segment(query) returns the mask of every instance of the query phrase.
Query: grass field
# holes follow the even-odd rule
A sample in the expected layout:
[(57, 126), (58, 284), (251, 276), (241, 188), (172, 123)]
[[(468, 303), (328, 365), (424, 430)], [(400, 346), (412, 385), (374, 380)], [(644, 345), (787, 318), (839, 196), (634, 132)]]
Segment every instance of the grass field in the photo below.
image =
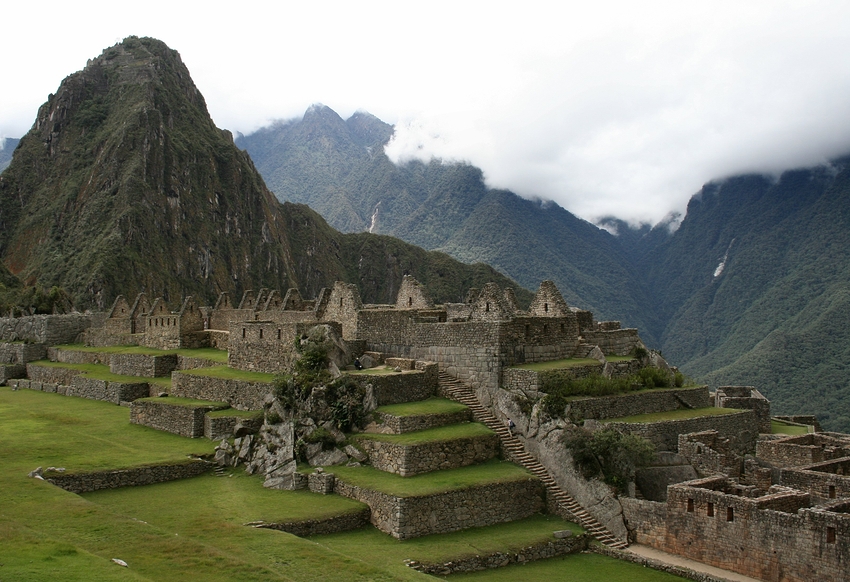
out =
[(791, 436), (808, 434), (809, 431), (808, 427), (786, 423), (781, 421), (777, 421), (772, 419), (771, 424), (772, 434), (783, 434)]
[(425, 400), (414, 402), (395, 404), (382, 406), (376, 409), (376, 412), (380, 412), (400, 417), (423, 415), (446, 414), (455, 413), (465, 410), (467, 407), (461, 403), (442, 398), (433, 397)]
[(276, 375), (267, 373), (246, 371), (236, 369), (225, 366), (214, 366), (216, 367), (202, 368), (180, 371), (181, 374), (186, 374), (236, 380), (242, 380), (252, 382), (272, 383)]
[(32, 361), (31, 364), (46, 367), (69, 369), (79, 371), (83, 377), (112, 382), (137, 383), (143, 382), (160, 386), (164, 391), (168, 391), (171, 386), (171, 377), (141, 377), (121, 375), (112, 373), (108, 365), (94, 364), (81, 364), (54, 362), (47, 360)]
[[(212, 453), (215, 443), (202, 439), (189, 439), (129, 423), (129, 409), (102, 402), (34, 391), (0, 388), (0, 540), (0, 579), (28, 582), (50, 580), (75, 581), (303, 581), (324, 580), (345, 581), (434, 580), (407, 568), (402, 560), (443, 561), (472, 553), (508, 549), (550, 537), (553, 530), (577, 527), (550, 516), (535, 516), (524, 521), (400, 542), (369, 527), (353, 532), (303, 539), (277, 531), (243, 526), (247, 522), (261, 520), (269, 522), (320, 518), (356, 510), (361, 504), (338, 496), (264, 489), (261, 478), (249, 476), (240, 468), (221, 478), (210, 474), (191, 479), (149, 486), (75, 495), (25, 475), (35, 467), (62, 466), (75, 471), (97, 470), (173, 461)], [(592, 578), (563, 577), (575, 568), (576, 576), (597, 571), (597, 580), (664, 581), (673, 579), (664, 574), (606, 558), (592, 557), (597, 563), (551, 561), (519, 570), (525, 582), (565, 579), (583, 580)], [(129, 569), (111, 562), (112, 557), (127, 561)], [(503, 573), (490, 571), (483, 579), (495, 579)]]
[(632, 416), (616, 418), (604, 419), (604, 422), (645, 423), (688, 419), (706, 416), (714, 416), (734, 414), (742, 411), (738, 409), (707, 407), (708, 408), (688, 409), (680, 409), (671, 411), (636, 415)]
[(514, 366), (511, 368), (535, 371), (539, 372), (543, 371), (588, 366), (594, 365), (599, 366), (603, 366), (599, 361), (591, 358), (581, 358), (579, 359), (565, 359), (542, 362), (531, 363)]
[(461, 423), (402, 434), (387, 434), (367, 433), (356, 435), (354, 439), (367, 439), (402, 445), (413, 445), (459, 439), (493, 435), (494, 432), (481, 423)]

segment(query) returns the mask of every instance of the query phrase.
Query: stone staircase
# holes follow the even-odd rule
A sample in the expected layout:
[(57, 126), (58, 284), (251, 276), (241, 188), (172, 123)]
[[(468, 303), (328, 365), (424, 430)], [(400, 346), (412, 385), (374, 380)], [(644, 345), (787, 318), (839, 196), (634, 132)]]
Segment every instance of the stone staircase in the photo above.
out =
[(498, 420), (491, 412), (481, 405), (474, 393), (468, 386), (440, 370), (439, 377), (439, 391), (445, 396), (468, 406), (472, 412), (475, 420), (484, 424), (498, 435), (504, 451), (511, 461), (521, 465), (542, 481), (549, 496), (564, 510), (574, 516), (582, 526), (604, 545), (617, 549), (624, 549), (628, 547), (627, 543), (617, 538), (601, 524), (571, 496), (560, 488), (544, 466), (525, 450), (524, 446), (510, 431), (506, 425)]

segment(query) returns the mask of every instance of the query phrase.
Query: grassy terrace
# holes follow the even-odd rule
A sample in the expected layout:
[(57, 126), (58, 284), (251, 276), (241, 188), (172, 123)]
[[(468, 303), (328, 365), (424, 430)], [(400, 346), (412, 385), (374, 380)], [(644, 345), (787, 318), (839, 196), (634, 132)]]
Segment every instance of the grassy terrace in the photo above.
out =
[(193, 369), (180, 371), (181, 374), (193, 375), (235, 380), (241, 380), (251, 382), (272, 383), (276, 375), (267, 373), (246, 371), (236, 369), (225, 366), (216, 366), (214, 367)]
[(604, 422), (645, 423), (664, 421), (671, 421), (689, 419), (708, 416), (716, 416), (734, 414), (742, 412), (738, 409), (707, 407), (708, 408), (690, 409), (682, 409), (664, 412), (652, 413), (616, 418), (604, 419)]
[[(357, 467), (337, 466), (333, 467), (333, 473), (346, 482), (361, 487), (379, 491), (400, 497), (413, 497), (463, 489), (480, 484), (526, 480), (533, 477), (525, 469), (508, 462), (494, 460), (484, 463), (455, 469), (438, 471), (409, 477), (402, 477), (366, 466)], [(305, 468), (302, 472), (312, 472), (312, 468)]]
[(98, 347), (89, 347), (82, 344), (67, 344), (58, 346), (57, 349), (73, 351), (96, 353), (121, 354), (138, 354), (154, 356), (176, 354), (186, 357), (204, 359), (221, 363), (227, 363), (228, 359), (228, 351), (211, 348), (163, 350), (141, 346), (120, 346)]
[(401, 434), (385, 434), (365, 433), (356, 435), (355, 439), (367, 439), (401, 445), (413, 445), (459, 439), (493, 435), (495, 433), (484, 425), (479, 423), (462, 423)]
[(161, 402), (169, 405), (187, 407), (214, 406), (220, 409), (225, 409), (229, 408), (229, 404), (225, 402), (218, 402), (195, 399), (170, 396), (166, 398), (153, 397), (138, 399), (137, 402)]
[(403, 541), (399, 541), (373, 528), (369, 528), (349, 533), (312, 536), (309, 540), (346, 555), (368, 554), (380, 565), (390, 567), (407, 559), (414, 559), (421, 562), (442, 563), (453, 559), (501, 551), (517, 550), (532, 544), (552, 540), (552, 531), (566, 528), (577, 534), (585, 531), (574, 523), (564, 521), (552, 515), (535, 515), (518, 521), (445, 534), (425, 536)]
[(435, 397), (420, 401), (381, 406), (375, 411), (395, 416), (401, 417), (427, 415), (446, 414), (461, 412), (467, 408), (465, 405), (448, 399)]
[(772, 434), (783, 434), (792, 436), (808, 434), (809, 430), (807, 426), (797, 425), (771, 419), (771, 424)]
[(565, 359), (542, 362), (531, 363), (512, 366), (515, 369), (529, 370), (539, 372), (558, 369), (563, 369), (588, 366), (603, 366), (599, 361), (591, 358), (581, 358), (571, 359)]
[(207, 415), (212, 418), (226, 417), (249, 418), (257, 418), (263, 415), (263, 411), (246, 411), (230, 408), (208, 412)]
[(112, 382), (137, 383), (144, 382), (157, 385), (161, 387), (167, 391), (171, 386), (171, 381), (170, 377), (140, 377), (115, 374), (111, 372), (108, 365), (92, 364), (78, 364), (55, 362), (47, 360), (41, 360), (30, 363), (39, 366), (75, 370), (80, 372), (83, 377)]

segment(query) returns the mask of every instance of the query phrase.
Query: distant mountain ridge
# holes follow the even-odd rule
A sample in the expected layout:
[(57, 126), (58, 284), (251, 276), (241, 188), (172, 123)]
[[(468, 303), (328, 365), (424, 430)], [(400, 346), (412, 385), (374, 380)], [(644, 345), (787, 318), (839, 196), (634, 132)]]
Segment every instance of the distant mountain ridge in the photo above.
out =
[[(817, 412), (826, 427), (850, 431), (850, 376), (844, 363), (850, 355), (850, 335), (843, 324), (850, 309), (850, 239), (844, 233), (850, 231), (850, 190), (846, 160), (837, 160), (832, 166), (789, 171), (777, 179), (755, 175), (735, 177), (706, 185), (691, 201), (684, 219), (636, 229), (612, 216), (600, 222), (606, 231), (578, 218), (553, 203), (524, 199), (509, 191), (487, 189), (479, 169), (466, 164), (414, 161), (395, 166), (378, 147), (390, 139), (392, 127), (362, 112), (345, 121), (326, 107), (314, 106), (301, 118), (236, 139), (237, 146), (247, 149), (278, 198), (308, 203), (342, 230), (389, 233), (427, 248), (440, 249), (463, 261), (485, 261), (527, 286), (544, 277), (555, 280), (569, 304), (592, 310), (600, 318), (621, 320), (625, 326), (638, 327), (645, 340), (695, 379), (716, 385), (753, 384), (773, 400), (775, 412)], [(369, 139), (355, 137), (352, 127), (367, 128)]]
[(0, 172), (2, 172), (9, 164), (12, 158), (12, 156), (20, 140), (15, 138), (6, 138), (3, 144), (3, 149), (0, 149)]
[(542, 276), (554, 280), (569, 304), (594, 311), (600, 318), (619, 319), (646, 332), (651, 343), (653, 331), (661, 326), (652, 320), (650, 300), (640, 285), (635, 285), (636, 275), (616, 238), (552, 203), (524, 199), (509, 191), (489, 189), (485, 184), (481, 170), (468, 164), (412, 161), (396, 166), (382, 150), (392, 135), (392, 127), (367, 113), (358, 112), (346, 121), (326, 106), (312, 106), (301, 119), (278, 123), (247, 136), (238, 136), (234, 143), (249, 153), (272, 191), (282, 200), (305, 203), (323, 215), (333, 227), (348, 232), (368, 231), (392, 235), (427, 249), (441, 250), (464, 262), (485, 261), (526, 287), (535, 287)]
[(393, 302), (404, 274), (412, 274), (428, 287), (436, 301), (462, 301), (467, 290), (492, 280), (514, 289), (521, 301), (530, 301), (530, 293), (485, 265), (464, 265), (440, 253), (429, 253), (399, 240), (386, 237), (339, 234), (311, 209), (297, 204), (281, 205), (266, 187), (250, 158), (234, 146), (230, 133), (214, 127), (203, 98), (177, 52), (156, 39), (129, 37), (89, 62), (85, 69), (69, 76), (41, 108), (32, 129), (24, 136), (9, 167), (0, 176), (0, 261), (25, 284), (67, 289), (79, 307), (107, 307), (119, 293), (130, 297), (141, 291), (173, 303), (190, 294), (210, 304), (222, 290), (238, 296), (247, 289), (296, 287), (307, 298), (338, 280), (359, 284), (364, 302)]

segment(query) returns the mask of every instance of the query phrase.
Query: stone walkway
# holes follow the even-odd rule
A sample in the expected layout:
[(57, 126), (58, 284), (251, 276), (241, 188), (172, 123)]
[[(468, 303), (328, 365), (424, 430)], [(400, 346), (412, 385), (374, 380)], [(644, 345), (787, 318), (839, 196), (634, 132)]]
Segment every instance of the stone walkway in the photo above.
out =
[(725, 580), (731, 582), (760, 582), (757, 579), (733, 572), (708, 565), (686, 558), (676, 555), (667, 553), (649, 546), (635, 544), (631, 544), (625, 552), (631, 552), (639, 556), (674, 566), (688, 569), (709, 575), (720, 580)]

